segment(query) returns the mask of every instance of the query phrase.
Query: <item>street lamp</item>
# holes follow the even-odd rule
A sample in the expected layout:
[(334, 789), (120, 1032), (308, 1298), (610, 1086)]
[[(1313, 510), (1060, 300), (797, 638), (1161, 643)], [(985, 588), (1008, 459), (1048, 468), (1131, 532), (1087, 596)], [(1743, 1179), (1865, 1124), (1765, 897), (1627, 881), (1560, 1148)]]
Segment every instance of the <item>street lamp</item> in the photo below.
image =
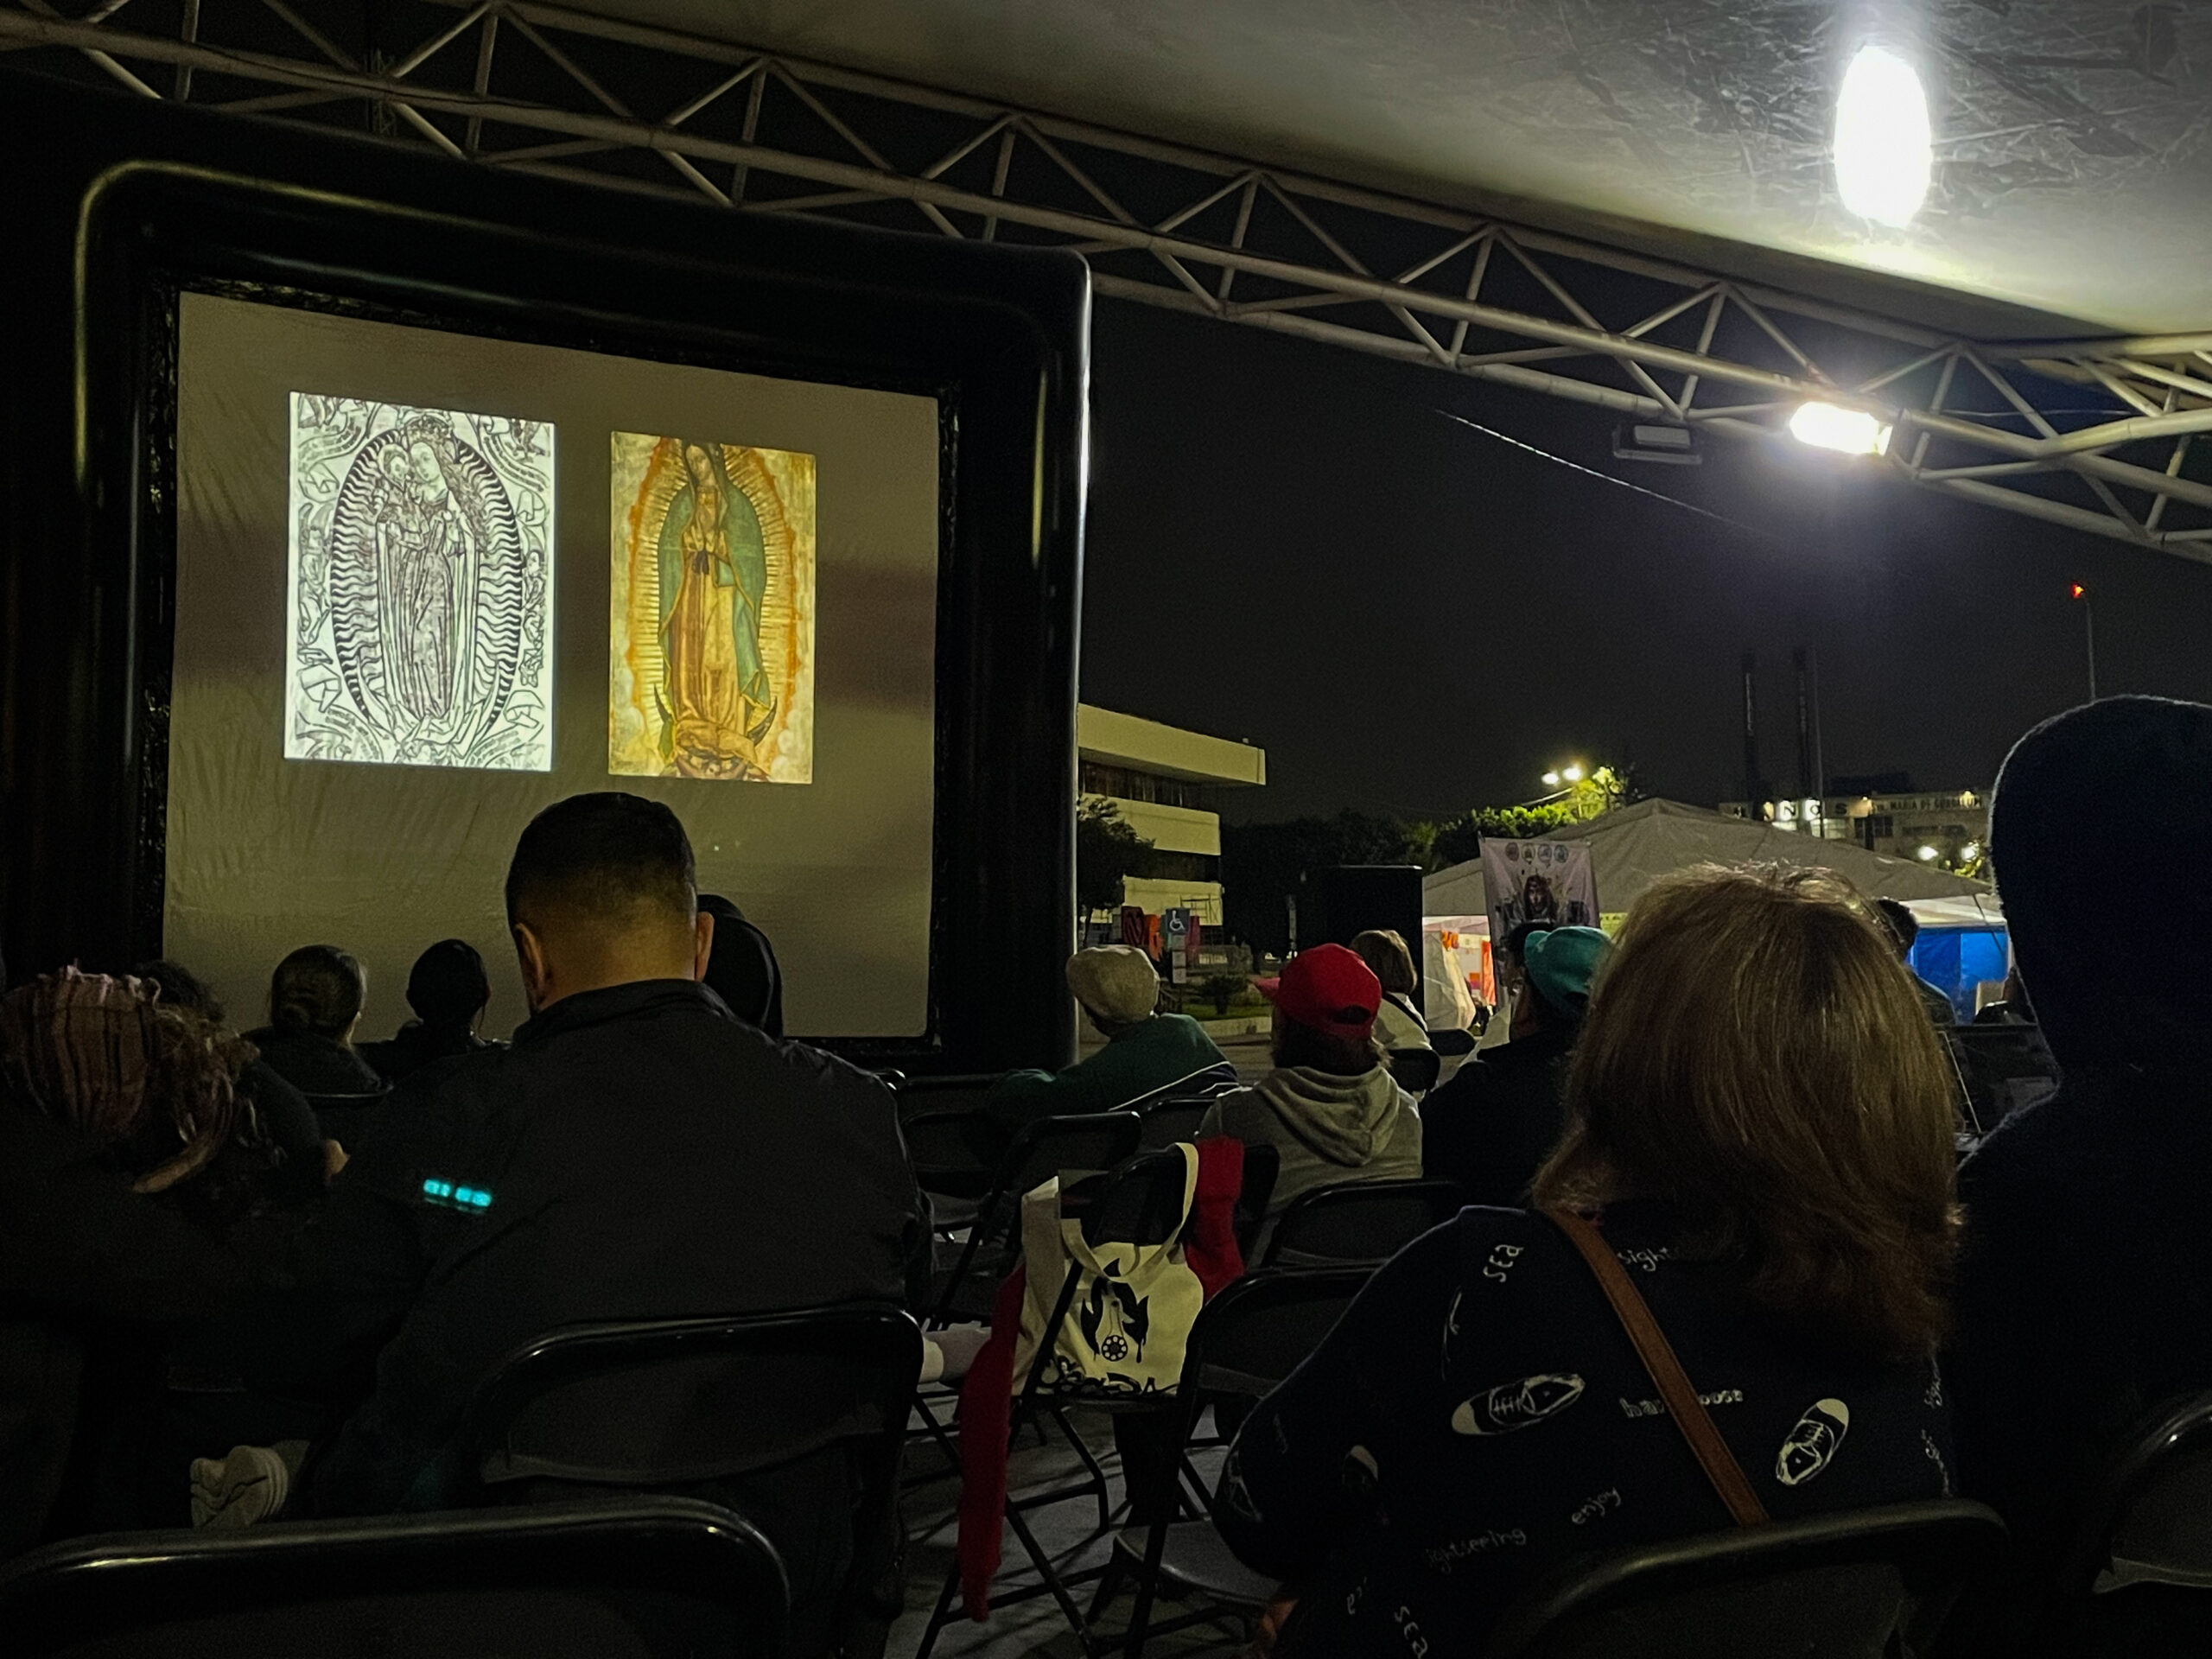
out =
[(1560, 775), (1567, 784), (1579, 784), (1584, 778), (1584, 769), (1579, 765), (1571, 765), (1562, 769)]
[(1562, 774), (1558, 769), (1546, 772), (1542, 776), (1541, 781), (1547, 787), (1558, 787), (1562, 780)]

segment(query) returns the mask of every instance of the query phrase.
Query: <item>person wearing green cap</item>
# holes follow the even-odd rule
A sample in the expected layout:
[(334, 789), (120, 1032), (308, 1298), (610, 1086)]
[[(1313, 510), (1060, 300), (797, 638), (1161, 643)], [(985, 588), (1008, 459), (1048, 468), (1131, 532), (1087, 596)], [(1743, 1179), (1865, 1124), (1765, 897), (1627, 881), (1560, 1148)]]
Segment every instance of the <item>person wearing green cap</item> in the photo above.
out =
[(1564, 1128), (1561, 1091), (1564, 1065), (1588, 1005), (1590, 986), (1611, 947), (1605, 934), (1592, 927), (1563, 927), (1529, 931), (1520, 942), (1521, 983), (1511, 1009), (1511, 1040), (1465, 1062), (1452, 1078), (1427, 1096), (1423, 1105), (1423, 1174), (1459, 1183), (1470, 1203), (1516, 1207)]

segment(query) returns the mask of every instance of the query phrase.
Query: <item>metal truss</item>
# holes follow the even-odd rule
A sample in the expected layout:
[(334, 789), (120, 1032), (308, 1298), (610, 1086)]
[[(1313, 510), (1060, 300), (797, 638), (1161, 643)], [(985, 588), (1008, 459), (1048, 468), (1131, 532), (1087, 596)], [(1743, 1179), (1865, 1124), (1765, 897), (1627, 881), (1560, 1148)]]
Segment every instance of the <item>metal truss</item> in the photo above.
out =
[(0, 0), (0, 50), (119, 83), (139, 95), (376, 133), (474, 165), (693, 198), (741, 211), (831, 216), (957, 237), (1071, 246), (1090, 257), (1099, 293), (1294, 335), (1732, 438), (1773, 439), (1808, 400), (1869, 412), (1891, 429), (1885, 465), (1923, 486), (2212, 563), (2212, 469), (2190, 445), (2212, 429), (2212, 334), (2024, 342), (1971, 340), (1536, 230), (931, 88), (520, 0), (108, 0), (73, 18), (48, 0)]

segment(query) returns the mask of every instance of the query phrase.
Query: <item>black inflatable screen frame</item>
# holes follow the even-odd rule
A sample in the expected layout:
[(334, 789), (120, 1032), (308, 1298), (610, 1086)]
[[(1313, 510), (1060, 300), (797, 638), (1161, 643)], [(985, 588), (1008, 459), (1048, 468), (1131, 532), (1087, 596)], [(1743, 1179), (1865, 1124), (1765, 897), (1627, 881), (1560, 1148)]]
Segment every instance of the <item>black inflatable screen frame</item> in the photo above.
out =
[(67, 961), (113, 969), (159, 951), (175, 557), (175, 320), (180, 293), (194, 290), (571, 347), (935, 396), (942, 429), (934, 855), (928, 1032), (838, 1045), (874, 1063), (962, 1071), (1064, 1060), (1074, 1036), (1059, 968), (1072, 928), (1075, 697), (1086, 432), (1089, 277), (1076, 256), (771, 218), (484, 170), (354, 138), (163, 106), (0, 70), (0, 930), (13, 982)]

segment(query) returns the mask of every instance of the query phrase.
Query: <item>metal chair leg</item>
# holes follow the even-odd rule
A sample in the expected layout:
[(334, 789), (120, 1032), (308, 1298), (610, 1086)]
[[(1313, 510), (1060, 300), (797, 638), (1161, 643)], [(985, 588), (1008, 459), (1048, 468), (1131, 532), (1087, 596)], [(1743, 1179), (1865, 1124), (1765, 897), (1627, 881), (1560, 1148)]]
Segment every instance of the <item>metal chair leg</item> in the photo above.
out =
[(960, 1573), (957, 1558), (948, 1572), (937, 1604), (915, 1656), (915, 1659), (929, 1659), (937, 1640), (949, 1620), (953, 1599), (959, 1587)]

